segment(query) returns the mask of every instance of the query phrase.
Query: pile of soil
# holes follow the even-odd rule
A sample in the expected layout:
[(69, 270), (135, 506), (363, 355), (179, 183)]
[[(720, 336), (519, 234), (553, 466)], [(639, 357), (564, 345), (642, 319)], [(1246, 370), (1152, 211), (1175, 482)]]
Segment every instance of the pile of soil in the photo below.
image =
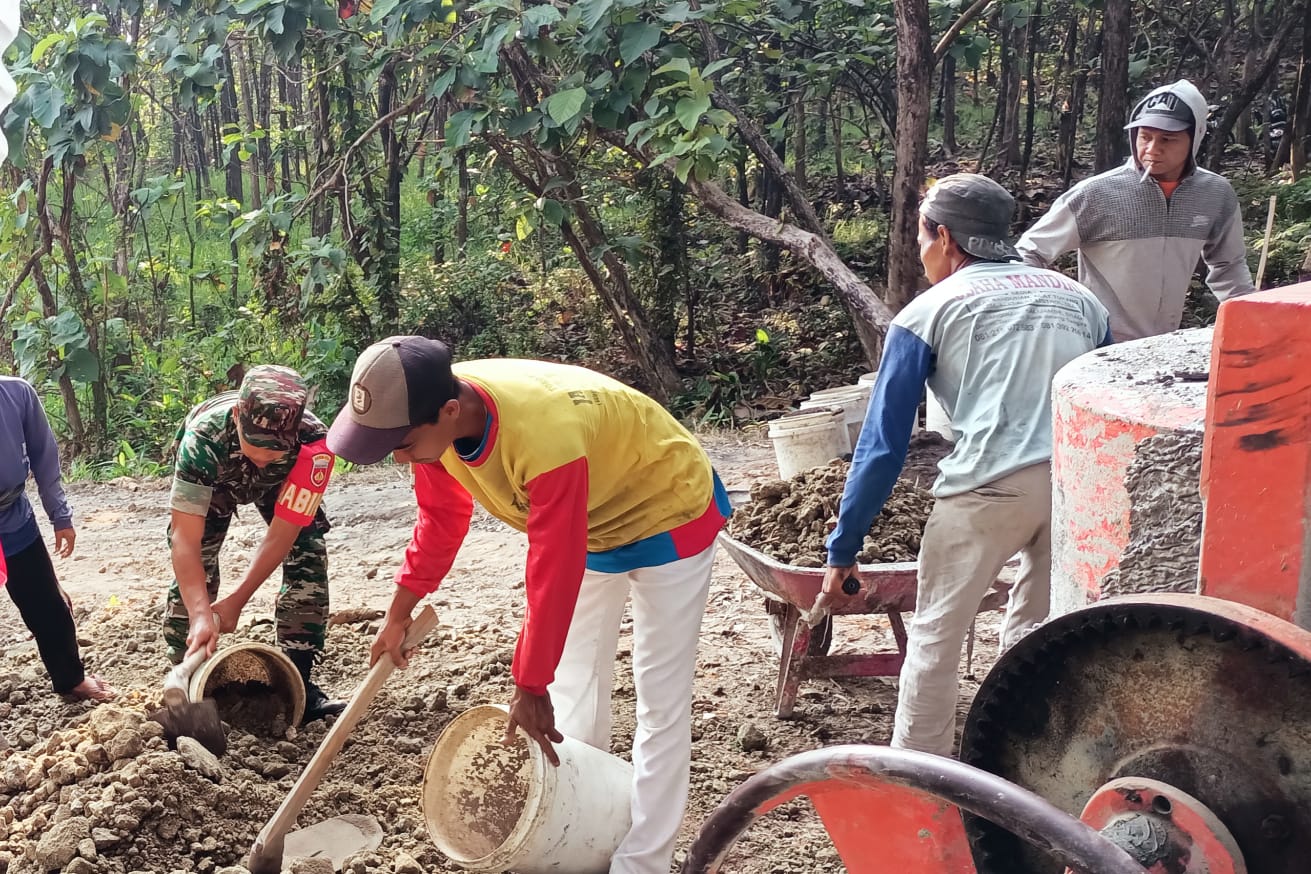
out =
[[(834, 527), (850, 463), (841, 459), (801, 473), (788, 480), (768, 480), (754, 484), (750, 490), (750, 502), (736, 509), (729, 526), (731, 536), (793, 567), (824, 567), (827, 553), (823, 542)], [(922, 534), (934, 500), (928, 488), (937, 474), (937, 464), (951, 449), (952, 445), (935, 432), (920, 432), (913, 436), (905, 467), (892, 492), (866, 536), (857, 558), (859, 564), (916, 561)]]

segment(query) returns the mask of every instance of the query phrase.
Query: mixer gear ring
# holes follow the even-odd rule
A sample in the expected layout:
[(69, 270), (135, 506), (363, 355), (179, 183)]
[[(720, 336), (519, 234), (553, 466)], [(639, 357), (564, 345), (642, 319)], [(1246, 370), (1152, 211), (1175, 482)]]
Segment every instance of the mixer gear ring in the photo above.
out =
[[(1113, 599), (1053, 620), (1018, 643), (1000, 659), (978, 690), (964, 728), (960, 760), (1023, 786), (1077, 817), (1095, 791), (1117, 777), (1140, 777), (1159, 781), (1194, 796), (1230, 830), (1250, 870), (1270, 874), (1304, 873), (1311, 854), (1311, 634), (1250, 607), (1196, 596), (1178, 595)], [(979, 874), (1061, 874), (1062, 866), (1042, 851), (981, 819), (966, 817), (966, 827)]]

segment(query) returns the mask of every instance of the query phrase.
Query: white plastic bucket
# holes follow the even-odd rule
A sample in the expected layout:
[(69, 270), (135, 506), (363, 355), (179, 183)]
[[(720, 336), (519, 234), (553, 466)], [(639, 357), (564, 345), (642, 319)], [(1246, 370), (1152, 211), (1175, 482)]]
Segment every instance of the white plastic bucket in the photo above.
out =
[(878, 371), (872, 371), (864, 374), (858, 378), (857, 385), (869, 386), (871, 391), (877, 381)]
[(438, 849), (457, 865), (468, 870), (490, 874), (512, 870), (520, 874), (598, 874), (608, 871), (612, 855), (631, 826), (632, 765), (612, 755), (571, 738), (553, 745), (561, 763), (552, 767), (536, 742), (523, 738), (511, 747), (500, 744), (507, 722), (506, 709), (484, 704), (471, 709), (450, 722), (439, 737), (426, 765), (422, 788), (422, 805), (427, 828)]
[(929, 390), (926, 394), (925, 430), (936, 431), (948, 440), (954, 442), (957, 436), (952, 427), (950, 418), (938, 400), (933, 391)]
[(873, 386), (854, 385), (822, 390), (812, 393), (808, 400), (798, 405), (800, 409), (805, 410), (828, 406), (841, 406), (844, 411), (844, 422), (848, 432), (850, 447), (855, 448), (865, 418)]
[(773, 445), (781, 479), (789, 479), (803, 471), (824, 465), (851, 451), (849, 433), (845, 425), (845, 411), (840, 407), (822, 407), (783, 415), (769, 424), (768, 434)]

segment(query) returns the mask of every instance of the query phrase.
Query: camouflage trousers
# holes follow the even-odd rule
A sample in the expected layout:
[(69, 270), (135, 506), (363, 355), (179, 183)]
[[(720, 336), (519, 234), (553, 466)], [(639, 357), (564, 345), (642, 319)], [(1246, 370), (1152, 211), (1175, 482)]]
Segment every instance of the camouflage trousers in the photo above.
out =
[[(326, 543), (324, 537), (330, 526), (324, 511), (320, 507), (313, 522), (302, 530), (282, 564), (282, 583), (275, 602), (275, 616), (278, 644), (285, 650), (312, 651), (318, 656), (323, 652), (330, 607)], [(219, 555), (232, 519), (232, 514), (216, 514), (212, 512), (206, 517), (201, 547), (202, 563), (206, 573), (208, 594), (211, 602), (218, 598), (220, 583)], [(170, 586), (163, 616), (164, 634), (169, 656), (176, 664), (186, 652), (189, 620), (176, 578)], [(269, 497), (255, 504), (266, 522), (271, 522), (276, 494), (271, 491)], [(167, 531), (170, 548), (172, 544), (172, 528)]]

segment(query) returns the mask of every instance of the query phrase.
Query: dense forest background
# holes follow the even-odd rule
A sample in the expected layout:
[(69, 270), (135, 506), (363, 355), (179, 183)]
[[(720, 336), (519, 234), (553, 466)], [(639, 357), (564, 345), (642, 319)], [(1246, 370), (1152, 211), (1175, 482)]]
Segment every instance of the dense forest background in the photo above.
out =
[[(21, 90), (3, 120), (11, 158), (0, 170), (0, 366), (36, 383), (79, 476), (155, 472), (189, 405), (236, 383), (245, 365), (271, 361), (300, 368), (317, 387), (316, 407), (327, 419), (340, 403), (356, 351), (389, 332), (424, 333), (451, 341), (460, 356), (531, 355), (585, 363), (640, 385), (694, 424), (731, 425), (766, 418), (812, 391), (872, 370), (888, 319), (921, 288), (914, 213), (925, 180), (962, 169), (990, 173), (1017, 195), (1019, 232), (1074, 180), (1125, 159), (1127, 110), (1151, 88), (1187, 76), (1213, 101), (1202, 162), (1233, 179), (1243, 205), (1254, 271), (1264, 247), (1269, 197), (1277, 197), (1264, 284), (1297, 280), (1311, 236), (1311, 184), (1303, 176), (1311, 113), (1311, 11), (1306, 0), (1199, 0), (1187, 3), (1055, 0), (583, 0), (567, 2), (412, 0), (53, 0), (22, 5), (24, 31), (4, 57)], [(1198, 293), (1188, 318), (1205, 322), (1214, 304)]]

